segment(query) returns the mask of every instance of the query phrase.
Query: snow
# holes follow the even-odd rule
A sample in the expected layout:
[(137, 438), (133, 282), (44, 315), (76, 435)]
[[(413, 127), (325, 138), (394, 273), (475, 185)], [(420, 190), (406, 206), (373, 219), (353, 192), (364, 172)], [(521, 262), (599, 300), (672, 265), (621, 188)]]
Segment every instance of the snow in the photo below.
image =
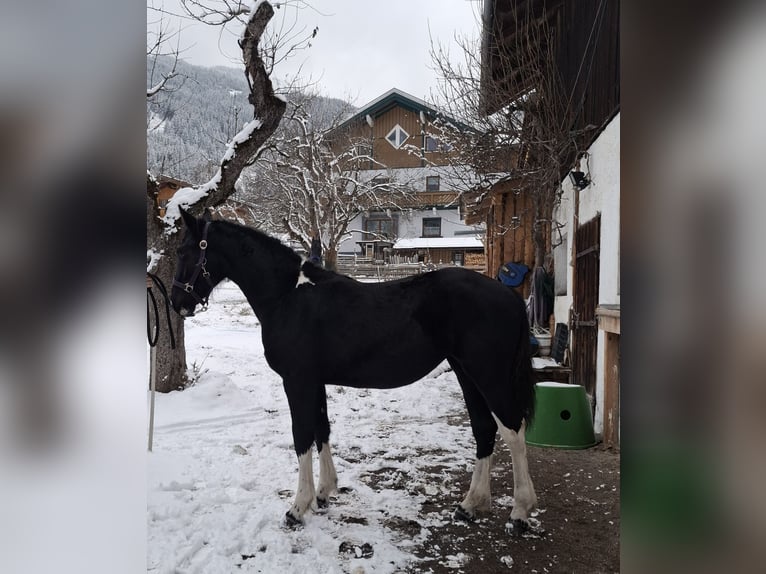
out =
[[(328, 387), (328, 405), (332, 430), (331, 443), (340, 486), (351, 489), (332, 498), (329, 509), (305, 514), (305, 527), (295, 530), (284, 529), (281, 520), (293, 501), (298, 475), (297, 457), (293, 451), (289, 410), (279, 377), (268, 366), (264, 358), (258, 322), (236, 285), (226, 282), (213, 292), (209, 310), (186, 320), (187, 361), (195, 383), (186, 390), (157, 396), (154, 447), (148, 461), (148, 572), (156, 572), (326, 572), (400, 572), (415, 560), (414, 548), (451, 519), (451, 509), (465, 494), (442, 484), (425, 481), (424, 465), (444, 465), (445, 472), (457, 477), (472, 470), (475, 449), (469, 427), (448, 425), (447, 417), (466, 413), (456, 376), (443, 363), (421, 381), (407, 387), (385, 391)], [(392, 520), (417, 520), (423, 529), (413, 539), (386, 525)], [(444, 500), (444, 510), (422, 515), (419, 508), (428, 496)], [(342, 542), (348, 549), (370, 544), (374, 553), (369, 557), (357, 557), (360, 552), (340, 552)], [(457, 566), (464, 564), (464, 556), (445, 557)]]
[(246, 141), (250, 138), (253, 132), (262, 126), (262, 120), (256, 118), (246, 123), (242, 129), (232, 139), (227, 146), (227, 149), (222, 159), (222, 163), (229, 161), (234, 157), (237, 145)]
[(164, 250), (160, 250), (158, 251), (153, 248), (147, 249), (147, 272), (153, 272), (160, 260), (164, 253)]
[(393, 246), (393, 249), (414, 249), (437, 248), (466, 248), (483, 249), (483, 244), (481, 240), (474, 236), (456, 236), (458, 237), (418, 238), (403, 238), (396, 241)]
[(533, 369), (542, 369), (548, 367), (560, 367), (561, 365), (554, 359), (550, 357), (533, 357), (532, 359)]
[(212, 182), (216, 182), (220, 181), (220, 169), (215, 177), (207, 184), (203, 186), (195, 188), (188, 187), (179, 189), (175, 193), (168, 201), (165, 216), (161, 219), (167, 224), (166, 233), (171, 234), (176, 232), (175, 221), (180, 218), (180, 207), (188, 208), (207, 195), (212, 187)]
[(153, 112), (150, 112), (150, 115), (148, 125), (148, 130), (155, 130), (159, 132), (164, 132), (165, 128), (165, 119)]
[[(177, 231), (175, 223), (180, 217), (180, 207), (187, 208), (206, 196), (211, 191), (216, 189), (222, 178), (220, 167), (217, 172), (208, 182), (201, 186), (193, 188), (181, 188), (168, 201), (165, 215), (162, 219), (166, 226), (165, 234), (171, 235)], [(231, 160), (235, 155), (237, 146), (250, 138), (253, 132), (262, 127), (262, 120), (254, 119), (245, 124), (243, 128), (232, 139), (228, 144), (226, 151), (221, 161), (221, 165)]]

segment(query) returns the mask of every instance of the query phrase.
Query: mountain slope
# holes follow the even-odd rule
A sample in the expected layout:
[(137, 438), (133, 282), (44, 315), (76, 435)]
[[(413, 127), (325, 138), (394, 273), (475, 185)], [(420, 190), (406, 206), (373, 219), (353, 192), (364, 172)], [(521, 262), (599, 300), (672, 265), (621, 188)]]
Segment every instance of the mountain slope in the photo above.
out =
[[(214, 175), (227, 143), (253, 116), (253, 110), (247, 99), (248, 88), (243, 69), (224, 67), (209, 67), (195, 66), (180, 59), (176, 69), (178, 76), (167, 83), (167, 89), (147, 100), (147, 169), (154, 175), (168, 175), (195, 184), (202, 183)], [(172, 68), (173, 61), (169, 56), (147, 59), (146, 89), (156, 85)], [(349, 105), (341, 100), (317, 96), (313, 103), (317, 118), (330, 116)]]

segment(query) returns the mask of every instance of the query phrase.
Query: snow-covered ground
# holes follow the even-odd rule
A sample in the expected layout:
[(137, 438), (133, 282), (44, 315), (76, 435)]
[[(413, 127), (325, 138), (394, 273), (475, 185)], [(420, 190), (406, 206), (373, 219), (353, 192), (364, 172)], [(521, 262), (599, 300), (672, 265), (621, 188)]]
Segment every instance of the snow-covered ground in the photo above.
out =
[[(423, 467), (443, 465), (445, 476), (471, 472), (473, 465), (473, 441), (469, 426), (448, 425), (447, 418), (466, 412), (461, 392), (453, 373), (443, 365), (415, 385), (388, 391), (328, 387), (328, 405), (332, 431), (331, 439), (341, 490), (327, 511), (307, 513), (303, 529), (284, 529), (282, 519), (292, 501), (297, 482), (297, 459), (293, 450), (289, 412), (279, 377), (270, 370), (264, 359), (258, 322), (236, 285), (224, 282), (212, 295), (209, 311), (186, 320), (187, 362), (198, 378), (188, 390), (157, 396), (154, 447), (148, 462), (148, 571), (166, 573), (205, 573), (259, 572), (270, 573), (399, 572), (416, 559), (411, 550), (431, 534), (430, 529), (451, 519), (451, 508), (463, 495), (442, 484), (421, 480)], [(417, 518), (423, 527), (413, 540), (386, 525)], [(445, 499), (444, 510), (418, 517), (420, 506), (428, 497)], [(354, 551), (369, 543), (374, 553), (368, 558), (355, 557)], [(318, 467), (315, 451), (315, 482)]]

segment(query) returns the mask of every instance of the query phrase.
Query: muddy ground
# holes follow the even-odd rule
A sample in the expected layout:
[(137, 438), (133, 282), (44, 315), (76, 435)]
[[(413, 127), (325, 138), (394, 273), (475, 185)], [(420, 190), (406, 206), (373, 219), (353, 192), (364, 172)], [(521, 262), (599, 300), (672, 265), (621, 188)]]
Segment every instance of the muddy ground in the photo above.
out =
[(423, 502), (417, 521), (390, 518), (385, 526), (401, 534), (403, 541), (417, 537), (425, 527), (431, 535), (415, 549), (420, 562), (411, 565), (405, 572), (487, 574), (504, 572), (592, 574), (619, 572), (619, 478), (619, 453), (601, 446), (583, 450), (565, 450), (528, 446), (529, 467), (538, 497), (538, 511), (534, 516), (542, 532), (528, 532), (521, 536), (509, 534), (506, 527), (512, 504), (513, 479), (510, 451), (498, 440), (492, 477), (492, 509), (470, 524), (449, 520), (455, 504), (468, 489), (471, 473), (446, 472), (442, 466), (418, 468), (428, 478), (413, 485), (406, 475), (394, 469), (381, 469), (364, 480), (371, 486), (397, 487), (422, 493), (424, 484), (439, 484), (452, 494), (448, 497), (438, 495)]

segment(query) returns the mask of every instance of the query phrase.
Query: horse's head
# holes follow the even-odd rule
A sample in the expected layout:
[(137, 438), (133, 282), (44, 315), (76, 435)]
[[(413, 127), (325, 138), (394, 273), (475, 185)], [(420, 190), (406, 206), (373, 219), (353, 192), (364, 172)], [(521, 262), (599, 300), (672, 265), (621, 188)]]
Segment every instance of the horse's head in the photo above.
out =
[(196, 218), (181, 208), (181, 214), (186, 226), (185, 235), (181, 244), (177, 251), (176, 271), (171, 292), (171, 301), (176, 312), (185, 317), (192, 316), (197, 305), (202, 305), (203, 309), (207, 306), (207, 302), (209, 295), (215, 286), (223, 278), (221, 274), (216, 272), (216, 262), (209, 259), (208, 242), (208, 232), (212, 219), (210, 213), (206, 210), (202, 218)]

